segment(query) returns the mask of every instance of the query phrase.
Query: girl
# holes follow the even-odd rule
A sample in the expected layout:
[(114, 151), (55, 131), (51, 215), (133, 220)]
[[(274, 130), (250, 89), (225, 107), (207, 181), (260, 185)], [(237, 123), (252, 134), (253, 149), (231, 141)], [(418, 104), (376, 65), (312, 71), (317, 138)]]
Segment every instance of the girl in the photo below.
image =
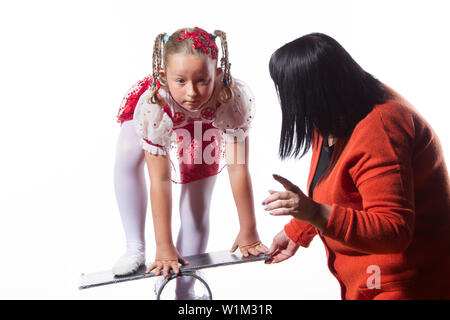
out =
[[(133, 273), (145, 263), (145, 246), (144, 231), (147, 195), (143, 166), (146, 161), (150, 180), (150, 195), (156, 242), (156, 259), (146, 272), (155, 269), (157, 275), (163, 273), (166, 278), (170, 269), (179, 274), (178, 262), (186, 264), (182, 256), (203, 253), (206, 248), (209, 230), (209, 207), (217, 173), (221, 171), (220, 160), (225, 156), (232, 190), (239, 217), (240, 231), (231, 249), (232, 253), (239, 247), (244, 256), (257, 255), (268, 250), (260, 241), (256, 226), (251, 180), (248, 168), (248, 138), (249, 126), (254, 114), (254, 99), (250, 90), (244, 83), (231, 77), (225, 32), (219, 31), (210, 34), (199, 28), (186, 28), (175, 32), (170, 37), (164, 33), (156, 37), (153, 55), (153, 75), (145, 78), (133, 87), (123, 101), (117, 119), (122, 125), (117, 148), (114, 183), (118, 205), (125, 233), (127, 245), (126, 251), (113, 267), (113, 274), (122, 275)], [(173, 243), (171, 229), (172, 181), (182, 183), (179, 206), (181, 221), (176, 247)], [(176, 293), (178, 299), (192, 299), (192, 283), (178, 277)], [(170, 150), (176, 145), (179, 168), (179, 176), (170, 157)], [(219, 68), (217, 67), (218, 49), (215, 43), (216, 36), (221, 39), (223, 57)], [(177, 173), (177, 177), (172, 176), (172, 171)]]

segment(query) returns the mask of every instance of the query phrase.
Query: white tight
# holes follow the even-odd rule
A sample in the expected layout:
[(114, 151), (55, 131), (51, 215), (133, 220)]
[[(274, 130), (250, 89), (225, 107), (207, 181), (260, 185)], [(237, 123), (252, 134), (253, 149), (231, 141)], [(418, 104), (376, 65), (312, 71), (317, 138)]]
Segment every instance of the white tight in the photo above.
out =
[(126, 121), (122, 125), (116, 147), (116, 151), (114, 171), (114, 183), (116, 199), (121, 218), (126, 240), (127, 253), (145, 252), (145, 222), (148, 196), (144, 168), (144, 153), (140, 144), (140, 140), (134, 127), (134, 121)]
[[(177, 240), (177, 248), (179, 252), (183, 257), (200, 253), (204, 253), (206, 249), (209, 233), (209, 211), (212, 192), (216, 179), (216, 175), (206, 178), (181, 185), (181, 190), (179, 207), (180, 213), (180, 228)], [(179, 298), (187, 299), (185, 295), (190, 293), (186, 292), (193, 287), (195, 278), (190, 277), (181, 277), (177, 279), (176, 293)]]
[[(148, 194), (145, 179), (145, 160), (144, 153), (140, 144), (140, 139), (136, 132), (133, 120), (123, 122), (117, 143), (114, 171), (114, 183), (116, 198), (125, 234), (127, 253), (145, 252), (145, 224)], [(209, 211), (212, 192), (216, 180), (216, 176), (203, 179), (181, 185), (181, 189), (179, 207), (181, 223), (176, 246), (181, 256), (187, 256), (205, 252), (209, 233)], [(182, 295), (190, 289), (192, 282), (183, 277), (177, 280), (177, 294)]]

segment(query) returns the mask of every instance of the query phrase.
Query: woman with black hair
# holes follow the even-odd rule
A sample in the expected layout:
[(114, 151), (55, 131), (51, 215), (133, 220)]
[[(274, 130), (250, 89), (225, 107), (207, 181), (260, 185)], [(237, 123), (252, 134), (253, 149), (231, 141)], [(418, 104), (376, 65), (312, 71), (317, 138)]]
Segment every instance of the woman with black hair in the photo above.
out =
[(449, 178), (440, 143), (432, 128), (404, 98), (363, 70), (337, 41), (325, 34), (313, 33), (297, 39), (281, 47), (272, 55), (269, 66), (282, 109), (282, 127), (279, 152), (282, 159), (292, 156), (301, 157), (312, 147), (313, 152), (308, 182), (308, 197), (294, 184), (282, 177), (273, 175), (284, 187), (286, 191), (272, 191), (262, 204), (273, 215), (291, 215), (294, 217), (275, 238), (269, 252), (273, 256), (269, 263), (281, 262), (295, 254), (299, 246), (308, 247), (314, 236), (319, 235), (326, 247), (329, 269), (341, 285), (342, 299), (450, 299), (450, 187)]

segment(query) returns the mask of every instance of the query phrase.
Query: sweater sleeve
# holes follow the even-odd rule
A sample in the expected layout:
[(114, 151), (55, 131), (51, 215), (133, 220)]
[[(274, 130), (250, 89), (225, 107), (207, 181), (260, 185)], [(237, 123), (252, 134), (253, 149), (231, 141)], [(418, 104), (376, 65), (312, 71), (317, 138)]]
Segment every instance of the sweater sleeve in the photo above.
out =
[(313, 239), (317, 234), (317, 229), (309, 223), (302, 221), (293, 218), (289, 223), (285, 225), (284, 230), (287, 236), (293, 241), (297, 243), (297, 244), (306, 248), (308, 247)]
[(374, 110), (358, 124), (352, 135), (350, 148), (352, 156), (349, 172), (362, 199), (362, 210), (358, 210), (333, 204), (331, 215), (323, 235), (340, 242), (345, 245), (362, 252), (377, 254), (398, 253), (403, 252), (409, 245), (412, 239), (415, 218), (412, 162), (414, 142), (414, 125), (411, 115), (400, 108), (388, 108), (382, 107)]

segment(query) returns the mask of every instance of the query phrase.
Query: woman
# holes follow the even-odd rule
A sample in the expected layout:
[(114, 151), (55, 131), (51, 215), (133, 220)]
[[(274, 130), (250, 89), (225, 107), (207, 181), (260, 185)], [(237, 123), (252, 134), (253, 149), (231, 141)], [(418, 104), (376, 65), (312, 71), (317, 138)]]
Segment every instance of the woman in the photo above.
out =
[(429, 125), (404, 98), (363, 70), (337, 41), (324, 34), (315, 33), (304, 36), (281, 47), (272, 55), (269, 68), (279, 96), (283, 116), (279, 153), (282, 159), (291, 156), (302, 156), (312, 147), (313, 151), (308, 184), (309, 197), (287, 179), (273, 175), (284, 187), (285, 191), (270, 191), (271, 195), (262, 203), (272, 215), (290, 215), (294, 217), (274, 239), (269, 252), (272, 256), (271, 263), (281, 262), (294, 255), (299, 246), (307, 247), (315, 235), (319, 235), (326, 248), (329, 268), (341, 285), (342, 299), (450, 299), (450, 293), (450, 186), (448, 173), (438, 138)]

